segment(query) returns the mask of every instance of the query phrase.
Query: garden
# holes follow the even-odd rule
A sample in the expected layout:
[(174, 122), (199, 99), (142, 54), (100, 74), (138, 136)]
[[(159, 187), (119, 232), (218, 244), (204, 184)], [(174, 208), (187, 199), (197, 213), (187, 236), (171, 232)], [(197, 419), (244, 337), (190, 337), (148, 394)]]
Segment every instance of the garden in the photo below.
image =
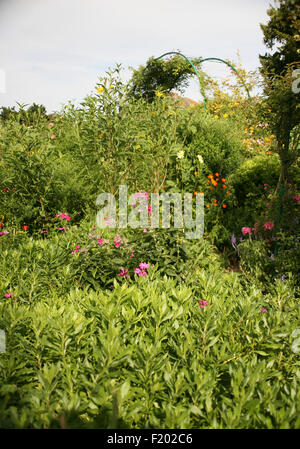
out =
[[(180, 97), (169, 94), (185, 86), (193, 74), (190, 64), (178, 54), (159, 60), (151, 58), (135, 71), (128, 83), (122, 80), (122, 67), (117, 65), (100, 78), (93, 91), (77, 106), (71, 102), (49, 116), (41, 106), (3, 108), (0, 117), (0, 341), (0, 428), (53, 429), (58, 428), (147, 429), (267, 429), (300, 427), (300, 338), (299, 153), (299, 89), (293, 90), (300, 38), (298, 34), (289, 46), (280, 49), (288, 63), (264, 56), (260, 73), (248, 72), (236, 63), (237, 76), (219, 84), (203, 72), (199, 60), (191, 60), (199, 71), (201, 89), (207, 92), (207, 103), (184, 105)], [(159, 227), (152, 226), (154, 211), (153, 195), (187, 194), (194, 216), (200, 203), (205, 220), (201, 238), (185, 238), (189, 226), (162, 225), (161, 206), (158, 207)], [(100, 227), (98, 196), (104, 193), (118, 199), (120, 186), (127, 186), (128, 213), (137, 218), (142, 213), (148, 224), (138, 227), (120, 226), (121, 203), (116, 202), (117, 224), (108, 206)], [(247, 95), (261, 82), (264, 93)], [(265, 29), (265, 41), (274, 39), (270, 26)]]

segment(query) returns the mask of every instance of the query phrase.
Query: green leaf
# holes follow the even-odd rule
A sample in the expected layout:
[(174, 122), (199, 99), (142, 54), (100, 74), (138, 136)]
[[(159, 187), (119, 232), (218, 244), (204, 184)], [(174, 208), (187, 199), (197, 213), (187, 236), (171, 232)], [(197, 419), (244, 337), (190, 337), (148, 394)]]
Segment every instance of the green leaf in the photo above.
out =
[(292, 348), (291, 346), (292, 351), (296, 354), (300, 353), (300, 337), (296, 339), (295, 339), (292, 344)]

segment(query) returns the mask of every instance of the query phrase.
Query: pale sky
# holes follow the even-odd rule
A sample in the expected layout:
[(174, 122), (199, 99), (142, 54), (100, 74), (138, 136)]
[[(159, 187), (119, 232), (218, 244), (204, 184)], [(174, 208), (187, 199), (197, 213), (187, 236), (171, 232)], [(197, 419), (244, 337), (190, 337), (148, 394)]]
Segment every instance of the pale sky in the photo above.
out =
[[(189, 57), (215, 57), (237, 61), (237, 52), (239, 50), (243, 66), (248, 70), (253, 70), (259, 67), (258, 55), (267, 52), (263, 42), (263, 35), (259, 25), (268, 21), (267, 10), (273, 1), (267, 0), (116, 0), (107, 1), (99, 0), (0, 0), (0, 106), (15, 106), (16, 102), (29, 104), (36, 103), (45, 105), (49, 113), (72, 101), (79, 102), (95, 88), (98, 78), (118, 63), (124, 68), (124, 79), (128, 79), (130, 66), (137, 68), (152, 56), (157, 57), (166, 52), (179, 50)], [(215, 63), (203, 63), (202, 69), (215, 77), (227, 76), (231, 73), (227, 68)], [(194, 78), (184, 94), (196, 100), (200, 98), (198, 91), (198, 81)]]

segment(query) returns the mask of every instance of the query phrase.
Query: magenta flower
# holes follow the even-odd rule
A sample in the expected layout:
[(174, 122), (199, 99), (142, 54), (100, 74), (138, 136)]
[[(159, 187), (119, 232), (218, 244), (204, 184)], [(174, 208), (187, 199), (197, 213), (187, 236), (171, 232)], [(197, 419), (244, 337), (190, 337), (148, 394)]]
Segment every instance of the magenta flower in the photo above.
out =
[(125, 278), (129, 279), (128, 270), (127, 268), (126, 270), (122, 267), (120, 267), (121, 271), (121, 272), (116, 275), (118, 276), (123, 277), (127, 277)]
[(141, 268), (136, 268), (134, 271), (134, 273), (138, 274), (140, 276), (146, 276), (148, 275), (146, 271), (144, 270), (139, 269)]
[(263, 313), (267, 313), (267, 308), (266, 310), (263, 306), (261, 309), (262, 314)]
[(72, 253), (73, 257), (75, 254), (76, 253), (78, 253), (80, 248), (80, 245), (76, 245), (75, 248), (75, 249)]
[(247, 234), (251, 235), (251, 228), (249, 227), (242, 227), (241, 232), (242, 230), (243, 235), (247, 235)]
[(7, 298), (13, 297), (11, 296), (13, 295), (12, 292), (9, 292), (3, 296)]
[(204, 308), (205, 306), (209, 305), (209, 303), (203, 299), (199, 301), (200, 308)]
[(2, 231), (4, 232), (0, 232), (0, 236), (9, 234), (9, 232), (7, 231)]
[(65, 230), (65, 227), (59, 227), (58, 230), (61, 231)]
[(147, 263), (142, 262), (138, 265), (140, 266), (134, 270), (134, 273), (138, 274), (140, 276), (146, 276), (149, 274), (145, 271), (149, 268), (149, 264)]
[(3, 192), (8, 193), (9, 191), (6, 187), (5, 189), (4, 187)]
[(300, 202), (300, 196), (296, 196), (298, 195), (294, 196), (293, 195), (293, 199), (298, 202), (299, 200)]
[(121, 244), (120, 236), (119, 234), (113, 239), (113, 243), (115, 247), (119, 248)]
[(60, 213), (62, 214), (56, 214), (56, 217), (60, 217), (62, 219), (66, 219), (68, 221), (72, 218), (68, 215), (64, 213)]
[(105, 241), (101, 238), (98, 239), (98, 244), (103, 244), (104, 242)]
[(147, 263), (140, 263), (139, 265), (140, 269), (148, 269), (149, 268), (149, 264)]
[(44, 230), (40, 231), (40, 234), (43, 234), (49, 232), (47, 230)]
[(149, 215), (152, 211), (152, 207), (150, 204), (148, 207), (148, 213)]

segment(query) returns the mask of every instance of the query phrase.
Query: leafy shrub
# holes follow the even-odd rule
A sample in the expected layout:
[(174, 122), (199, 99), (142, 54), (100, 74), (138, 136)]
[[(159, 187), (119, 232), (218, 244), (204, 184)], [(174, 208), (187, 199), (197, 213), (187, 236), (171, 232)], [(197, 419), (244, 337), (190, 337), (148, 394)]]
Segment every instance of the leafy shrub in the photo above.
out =
[(198, 290), (193, 291), (183, 284), (177, 286), (173, 279), (152, 280), (141, 277), (135, 285), (116, 285), (112, 292), (72, 289), (68, 295), (51, 294), (29, 306), (11, 298), (2, 298), (0, 304), (0, 328), (5, 330), (7, 339), (6, 353), (0, 353), (0, 426), (6, 428), (238, 428), (299, 428), (299, 371), (297, 367), (297, 354), (292, 351), (292, 334), (298, 324), (295, 298), (292, 289), (283, 291), (284, 284), (274, 286), (273, 294), (264, 297), (256, 286), (243, 287), (236, 274), (228, 277), (217, 270), (200, 275)]

